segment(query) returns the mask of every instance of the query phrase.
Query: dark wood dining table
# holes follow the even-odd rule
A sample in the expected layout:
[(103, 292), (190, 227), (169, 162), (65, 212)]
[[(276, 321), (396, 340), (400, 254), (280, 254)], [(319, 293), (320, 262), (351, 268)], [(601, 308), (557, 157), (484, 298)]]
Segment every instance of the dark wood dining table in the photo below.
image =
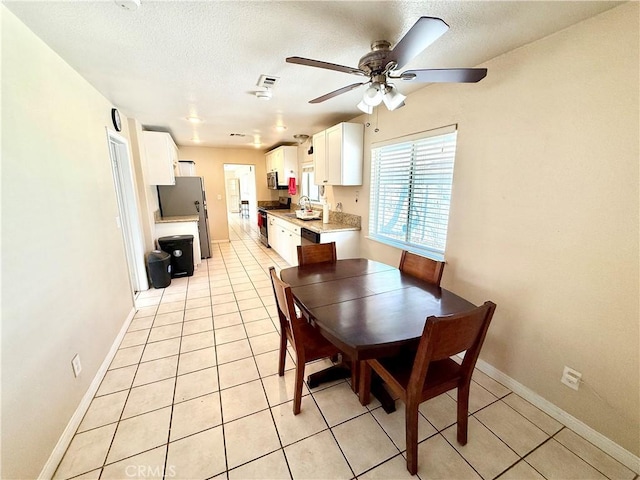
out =
[(427, 317), (432, 315), (441, 316), (467, 311), (476, 307), (472, 303), (447, 290), (403, 273), (397, 268), (376, 261), (360, 258), (339, 260), (335, 263), (320, 263), (282, 269), (280, 273), (281, 279), (290, 285), (296, 303), (305, 315), (319, 330), (321, 334), (355, 361), (382, 357), (395, 354), (407, 348), (411, 348), (419, 342)]
[(427, 317), (431, 315), (441, 316), (463, 312), (476, 307), (472, 303), (447, 290), (403, 273), (397, 268), (369, 259), (343, 259), (333, 263), (322, 263), (282, 269), (280, 273), (281, 279), (290, 285), (296, 303), (319, 329), (324, 336), (355, 360), (375, 358), (395, 353), (404, 346), (417, 343), (422, 333)]

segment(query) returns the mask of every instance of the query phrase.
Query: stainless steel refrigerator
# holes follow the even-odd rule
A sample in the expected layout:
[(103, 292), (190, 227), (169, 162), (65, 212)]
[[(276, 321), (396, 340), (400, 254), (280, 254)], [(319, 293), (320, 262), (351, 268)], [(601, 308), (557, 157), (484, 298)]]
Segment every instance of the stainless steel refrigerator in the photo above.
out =
[(163, 217), (173, 216), (194, 215), (199, 215), (199, 220), (198, 224), (199, 232), (199, 237), (202, 258), (207, 258), (211, 257), (211, 250), (206, 199), (203, 178), (199, 177), (186, 176), (184, 177), (175, 177), (175, 185), (157, 186), (161, 213)]

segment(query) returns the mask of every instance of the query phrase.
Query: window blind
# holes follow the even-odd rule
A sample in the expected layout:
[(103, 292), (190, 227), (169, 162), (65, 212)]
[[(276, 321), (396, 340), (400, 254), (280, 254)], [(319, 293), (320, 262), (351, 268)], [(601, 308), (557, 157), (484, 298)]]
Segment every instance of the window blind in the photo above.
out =
[(372, 239), (426, 255), (439, 260), (443, 260), (446, 242), (457, 134), (455, 130), (450, 133), (432, 135), (421, 138), (402, 139), (397, 143), (387, 142), (383, 145), (374, 147), (372, 153), (370, 215), (369, 235)]

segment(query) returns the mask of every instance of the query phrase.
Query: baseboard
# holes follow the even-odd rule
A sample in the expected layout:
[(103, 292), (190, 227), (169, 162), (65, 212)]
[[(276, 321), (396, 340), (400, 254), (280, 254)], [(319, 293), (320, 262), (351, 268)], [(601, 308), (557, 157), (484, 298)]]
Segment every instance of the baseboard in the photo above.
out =
[(576, 418), (502, 372), (479, 358), (476, 367), (481, 371), (502, 384), (556, 420), (572, 430), (621, 463), (636, 473), (640, 475), (640, 458), (622, 447)]
[(225, 243), (229, 243), (231, 241), (228, 238), (227, 239), (223, 239), (213, 240), (210, 242), (213, 244)]
[(136, 312), (135, 308), (132, 308), (114, 342), (86, 392), (58, 441), (50, 456), (39, 475), (38, 479), (51, 479), (71, 442), (101, 383), (123, 339)]

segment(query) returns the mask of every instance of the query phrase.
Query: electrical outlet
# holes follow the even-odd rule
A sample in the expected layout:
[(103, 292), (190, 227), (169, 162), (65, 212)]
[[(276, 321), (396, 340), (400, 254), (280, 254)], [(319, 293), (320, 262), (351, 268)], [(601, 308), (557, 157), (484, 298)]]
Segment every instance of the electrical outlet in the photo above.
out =
[(561, 382), (567, 386), (577, 391), (580, 383), (582, 374), (566, 366), (565, 365), (562, 376)]
[(72, 365), (74, 376), (77, 377), (79, 376), (82, 370), (82, 368), (79, 355), (77, 353), (73, 358), (71, 363)]

